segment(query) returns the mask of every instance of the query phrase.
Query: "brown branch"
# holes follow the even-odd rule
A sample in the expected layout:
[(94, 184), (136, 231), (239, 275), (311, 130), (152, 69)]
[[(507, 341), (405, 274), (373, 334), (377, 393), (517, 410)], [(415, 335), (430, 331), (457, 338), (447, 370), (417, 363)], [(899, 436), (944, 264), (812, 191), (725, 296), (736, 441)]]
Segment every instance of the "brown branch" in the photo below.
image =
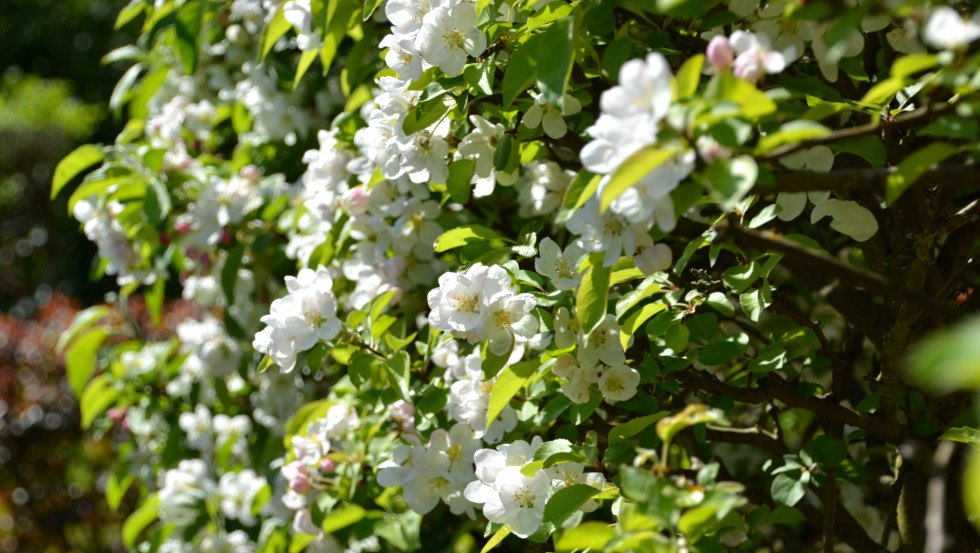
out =
[(955, 106), (947, 101), (935, 104), (930, 104), (909, 112), (900, 113), (889, 120), (884, 120), (877, 118), (864, 125), (834, 131), (827, 135), (795, 143), (785, 145), (774, 149), (759, 158), (763, 160), (773, 160), (803, 148), (834, 143), (857, 137), (874, 134), (880, 130), (881, 132), (890, 131), (925, 122), (953, 110)]
[(826, 489), (822, 500), (825, 507), (825, 515), (823, 523), (823, 553), (834, 553), (836, 541), (836, 525), (838, 506), (838, 491), (836, 469), (830, 469), (827, 474), (828, 480)]
[(779, 237), (773, 233), (763, 233), (743, 228), (737, 224), (733, 224), (731, 218), (727, 222), (718, 225), (720, 239), (727, 239), (743, 247), (750, 247), (765, 251), (776, 252), (792, 257), (801, 264), (812, 270), (833, 276), (853, 286), (863, 288), (890, 299), (914, 303), (932, 312), (946, 315), (955, 310), (949, 305), (934, 299), (916, 290), (909, 289), (900, 284), (891, 282), (882, 275), (861, 269), (836, 258)]
[[(781, 172), (774, 175), (776, 184), (768, 190), (792, 192), (809, 191), (825, 191), (866, 190), (880, 192), (884, 190), (888, 177), (896, 172), (896, 166), (879, 169), (849, 169), (819, 173), (802, 171), (794, 172)], [(939, 165), (926, 170), (916, 182), (942, 186), (972, 188), (977, 185), (976, 177), (980, 175), (980, 164), (964, 164), (962, 165)], [(766, 191), (765, 186), (752, 191)]]
[(722, 382), (713, 377), (699, 374), (699, 371), (687, 370), (669, 373), (690, 388), (703, 390), (719, 395), (726, 396), (743, 403), (756, 404), (763, 404), (775, 399), (791, 407), (804, 409), (813, 413), (821, 420), (860, 428), (893, 443), (903, 443), (905, 436), (905, 430), (899, 426), (887, 426), (875, 420), (865, 419), (862, 415), (828, 399), (816, 397), (803, 397), (787, 382), (777, 375), (771, 373), (762, 378), (755, 387), (735, 387)]
[(719, 427), (708, 425), (706, 435), (709, 441), (756, 446), (776, 455), (782, 455), (791, 453), (790, 449), (774, 434), (759, 427), (741, 428), (731, 428)]
[[(880, 193), (884, 191), (887, 178), (898, 169), (894, 167), (878, 169), (848, 169), (826, 172), (796, 171), (783, 171), (774, 173), (774, 185), (756, 185), (749, 193), (762, 195), (783, 192), (835, 191), (839, 192), (863, 190)], [(975, 187), (980, 181), (980, 165), (968, 164), (966, 165), (940, 165), (926, 171), (916, 182), (925, 184), (955, 187)]]

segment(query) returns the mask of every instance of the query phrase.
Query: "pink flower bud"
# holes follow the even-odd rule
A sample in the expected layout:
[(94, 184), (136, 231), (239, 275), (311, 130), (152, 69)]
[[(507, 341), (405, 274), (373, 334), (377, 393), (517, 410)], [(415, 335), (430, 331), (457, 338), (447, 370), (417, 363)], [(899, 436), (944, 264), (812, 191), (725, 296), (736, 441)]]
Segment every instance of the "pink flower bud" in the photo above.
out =
[(117, 424), (122, 423), (125, 419), (127, 414), (128, 408), (124, 407), (113, 407), (108, 410), (107, 413), (108, 418)]
[(708, 60), (714, 68), (720, 71), (730, 67), (734, 59), (734, 55), (732, 47), (727, 37), (719, 35), (711, 39), (707, 47), (706, 54)]
[(363, 215), (367, 210), (369, 206), (369, 198), (367, 193), (363, 187), (356, 187), (347, 191), (343, 197), (343, 202), (351, 215)]
[(292, 490), (302, 494), (306, 492), (311, 487), (311, 481), (307, 467), (297, 460), (283, 467), (283, 474), (286, 478), (288, 482), (288, 487)]
[(183, 235), (189, 232), (192, 228), (192, 223), (190, 219), (184, 218), (179, 218), (174, 224), (174, 230), (179, 234)]
[(262, 174), (260, 169), (254, 165), (248, 165), (241, 169), (241, 175), (245, 178), (253, 182), (257, 181), (261, 178)]
[(336, 467), (336, 462), (329, 458), (325, 458), (320, 461), (318, 468), (322, 474), (328, 474), (333, 472)]

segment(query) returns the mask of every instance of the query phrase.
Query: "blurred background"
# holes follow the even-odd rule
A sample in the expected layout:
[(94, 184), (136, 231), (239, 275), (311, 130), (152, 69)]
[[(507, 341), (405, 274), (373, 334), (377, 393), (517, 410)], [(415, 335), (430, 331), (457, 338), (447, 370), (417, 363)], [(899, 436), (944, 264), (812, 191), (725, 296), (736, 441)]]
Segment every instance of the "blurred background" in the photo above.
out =
[(116, 14), (129, 0), (2, 0), (0, 11), (0, 161), (0, 551), (121, 551), (118, 538), (127, 507), (126, 502), (114, 513), (103, 500), (104, 471), (113, 453), (111, 440), (88, 439), (79, 427), (77, 405), (64, 379), (63, 359), (54, 352), (58, 337), (79, 309), (101, 302), (110, 283), (90, 281), (89, 275), (95, 251), (66, 212), (67, 192), (53, 202), (49, 201), (51, 176), (60, 158), (82, 143), (111, 143), (120, 124), (105, 107), (124, 65), (103, 66), (100, 61), (104, 53), (133, 41), (137, 28), (113, 29)]

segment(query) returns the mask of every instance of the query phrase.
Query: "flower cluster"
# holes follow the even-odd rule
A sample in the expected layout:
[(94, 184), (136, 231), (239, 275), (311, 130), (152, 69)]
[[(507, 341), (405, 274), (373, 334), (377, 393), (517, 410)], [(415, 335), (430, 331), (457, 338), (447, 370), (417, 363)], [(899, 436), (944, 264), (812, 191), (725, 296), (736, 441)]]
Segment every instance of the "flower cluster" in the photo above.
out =
[[(530, 443), (522, 440), (500, 445), (495, 449), (481, 449), (475, 453), (475, 473), (477, 479), (466, 486), (465, 497), (471, 502), (482, 505), (483, 514), (489, 521), (507, 525), (512, 533), (523, 538), (528, 538), (537, 531), (541, 524), (546, 504), (555, 491), (564, 487), (579, 484), (585, 484), (602, 490), (606, 481), (601, 473), (584, 472), (584, 463), (564, 463), (555, 465), (547, 469), (538, 469), (530, 477), (522, 471), (535, 457), (537, 451), (544, 441), (539, 437), (534, 437)], [(591, 500), (579, 508), (586, 512), (595, 510), (598, 505)]]
[(488, 340), (488, 349), (496, 355), (505, 355), (513, 349), (516, 339), (529, 339), (537, 333), (539, 325), (531, 310), (537, 305), (534, 297), (526, 293), (517, 293), (506, 270), (499, 265), (487, 266), (477, 263), (461, 273), (449, 272), (439, 277), (439, 287), (430, 291), (427, 300), (430, 310), (428, 321), (433, 329), (450, 332), (472, 343)]
[(349, 438), (350, 431), (358, 426), (359, 420), (357, 412), (347, 405), (335, 404), (329, 407), (323, 417), (310, 423), (305, 433), (292, 436), (290, 456), (292, 460), (284, 465), (281, 470), (282, 476), (286, 482), (287, 491), (282, 498), (283, 504), (294, 512), (293, 527), (297, 532), (324, 537), (321, 531), (313, 525), (310, 509), (310, 500), (313, 495), (330, 487), (331, 478), (338, 469), (337, 453), (343, 441)]
[[(619, 74), (620, 85), (603, 92), (600, 102), (602, 114), (587, 131), (593, 139), (581, 151), (582, 164), (592, 172), (605, 175), (599, 184), (598, 193), (600, 197), (616, 171), (628, 158), (648, 146), (658, 143), (658, 132), (671, 104), (670, 69), (663, 55), (652, 53), (643, 60), (631, 60), (622, 65)], [(611, 267), (621, 254), (632, 256), (637, 248), (653, 244), (647, 232), (654, 224), (664, 231), (671, 231), (677, 222), (670, 194), (694, 169), (694, 152), (688, 150), (679, 152), (644, 176), (615, 199), (606, 213), (600, 213), (598, 199), (592, 198), (565, 223), (569, 231), (579, 235), (581, 247), (592, 252), (605, 252), (604, 264)]]
[(377, 479), (379, 484), (386, 487), (401, 487), (405, 501), (416, 513), (423, 514), (430, 512), (440, 501), (446, 504), (454, 514), (467, 514), (472, 517), (474, 506), (463, 494), (463, 490), (474, 478), (473, 458), (481, 443), (468, 425), (457, 423), (448, 431), (439, 428), (433, 432), (424, 446), (415, 436), (409, 436), (410, 444), (402, 445), (395, 448), (393, 459), (383, 463), (378, 467)]
[(272, 302), (269, 314), (262, 317), (262, 322), (268, 326), (254, 336), (253, 346), (257, 351), (267, 354), (287, 373), (295, 367), (297, 353), (310, 349), (318, 342), (331, 340), (340, 332), (341, 324), (336, 315), (337, 307), (333, 290), (333, 281), (327, 269), (321, 267), (315, 271), (311, 269), (303, 269), (294, 277), (285, 277), (288, 295)]
[(392, 33), (381, 40), (380, 47), (389, 49), (384, 60), (402, 79), (409, 81), (419, 80), (423, 70), (435, 65), (449, 77), (460, 75), (469, 56), (476, 57), (483, 53), (487, 44), (486, 35), (476, 27), (476, 13), (475, 4), (467, 0), (389, 0), (385, 7), (385, 13), (392, 26)]

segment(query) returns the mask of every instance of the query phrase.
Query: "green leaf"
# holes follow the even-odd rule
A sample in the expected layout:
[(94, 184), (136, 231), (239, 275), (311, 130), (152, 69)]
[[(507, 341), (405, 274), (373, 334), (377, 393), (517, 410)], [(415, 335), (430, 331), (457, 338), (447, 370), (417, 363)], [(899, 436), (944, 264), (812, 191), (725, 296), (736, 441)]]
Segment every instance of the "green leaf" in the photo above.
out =
[(122, 536), (123, 542), (127, 548), (134, 549), (141, 533), (151, 524), (157, 519), (159, 510), (159, 498), (155, 493), (146, 499), (139, 508), (128, 517), (122, 527)]
[(621, 343), (625, 351), (629, 341), (630, 337), (634, 335), (648, 319), (667, 308), (666, 303), (657, 303), (648, 303), (630, 315), (623, 324), (620, 334)]
[(711, 343), (702, 348), (698, 353), (698, 361), (706, 365), (711, 366), (723, 365), (737, 358), (741, 354), (740, 349), (737, 344), (729, 341), (720, 341)]
[(126, 493), (135, 479), (134, 475), (130, 472), (126, 466), (120, 466), (107, 478), (105, 494), (107, 504), (113, 511), (117, 511)]
[(765, 521), (767, 524), (780, 525), (795, 526), (806, 520), (806, 517), (797, 509), (783, 505), (779, 505), (766, 516)]
[(201, 25), (204, 20), (204, 3), (200, 0), (189, 0), (177, 10), (175, 28), (177, 35), (177, 52), (180, 56), (180, 60), (184, 67), (184, 73), (192, 76), (197, 69), (197, 61), (201, 40)]
[(382, 0), (364, 0), (364, 4), (362, 16), (362, 21), (368, 21), (374, 13), (377, 8), (381, 3)]
[(261, 55), (260, 60), (264, 59), (274, 47), (276, 43), (281, 38), (292, 28), (291, 24), (285, 19), (284, 10), (285, 2), (280, 2), (277, 10), (273, 17), (265, 27), (263, 31)]
[(513, 351), (513, 344), (510, 350), (504, 354), (499, 356), (494, 354), (488, 349), (485, 351), (485, 355), (481, 365), (481, 369), (486, 379), (490, 379), (497, 375), (500, 371), (507, 363)]
[(940, 118), (918, 131), (915, 136), (929, 136), (943, 138), (959, 138), (969, 140), (976, 140), (980, 134), (980, 122), (974, 119), (969, 119), (957, 116), (949, 115)]
[(893, 97), (901, 90), (905, 87), (905, 81), (901, 78), (892, 77), (881, 81), (873, 86), (862, 98), (859, 103), (869, 107), (879, 109), (890, 103)]
[(324, 519), (321, 525), (321, 529), (325, 534), (329, 534), (352, 525), (358, 522), (364, 518), (367, 512), (364, 508), (356, 504), (348, 503), (338, 508), (334, 508)]
[(659, 147), (652, 145), (643, 148), (626, 159), (617, 169), (605, 185), (600, 201), (600, 212), (604, 213), (615, 199), (628, 189), (679, 153), (680, 149), (676, 146), (666, 147)]
[(413, 110), (409, 111), (404, 120), (402, 126), (403, 132), (407, 135), (409, 135), (429, 127), (441, 119), (449, 109), (450, 105), (446, 102), (447, 97), (441, 94), (418, 103)]
[(472, 177), (475, 171), (475, 159), (459, 159), (452, 162), (449, 166), (449, 172), (446, 184), (448, 193), (453, 201), (465, 205), (470, 198)]
[(828, 435), (820, 435), (813, 439), (803, 450), (816, 462), (825, 467), (834, 467), (838, 466), (848, 457), (847, 445), (839, 439)]
[(597, 488), (583, 484), (576, 484), (558, 490), (554, 493), (545, 506), (542, 524), (550, 524), (557, 527), (594, 496), (602, 491)]
[(79, 405), (81, 414), (81, 424), (83, 428), (89, 428), (96, 418), (107, 410), (116, 400), (119, 396), (119, 393), (109, 380), (105, 374), (101, 374), (90, 381), (84, 390), (79, 401)]
[(885, 167), (886, 161), (886, 152), (885, 147), (881, 140), (877, 137), (871, 136), (863, 136), (829, 145), (829, 147), (835, 155), (842, 153), (849, 153), (861, 157), (870, 163), (872, 167), (877, 168)]
[(486, 553), (497, 547), (510, 533), (509, 527), (503, 524), (487, 542), (481, 550), (481, 553)]
[(900, 79), (910, 76), (921, 71), (935, 67), (938, 63), (938, 59), (935, 55), (923, 53), (917, 53), (904, 56), (895, 60), (891, 69), (891, 76)]
[(299, 86), (305, 74), (316, 60), (319, 56), (317, 50), (310, 50), (302, 53), (299, 59), (295, 76), (292, 85), (292, 89), (296, 90)]
[(761, 269), (758, 263), (752, 262), (748, 265), (731, 267), (725, 271), (722, 277), (723, 283), (737, 293), (741, 293), (746, 289), (761, 276)]
[(576, 304), (578, 317), (583, 333), (588, 334), (595, 328), (605, 315), (609, 287), (610, 269), (603, 266), (604, 253), (595, 253), (589, 255), (584, 264), (584, 270), (583, 277), (576, 294)]
[(435, 249), (436, 253), (444, 252), (461, 247), (474, 242), (486, 242), (490, 240), (507, 240), (495, 232), (482, 225), (465, 225), (442, 233), (436, 240)]
[(968, 427), (958, 427), (948, 429), (937, 439), (947, 440), (970, 444), (974, 446), (980, 446), (980, 429)]
[(658, 436), (665, 442), (670, 442), (676, 434), (688, 427), (703, 423), (712, 423), (722, 425), (729, 425), (722, 410), (702, 404), (689, 404), (680, 414), (660, 419), (656, 427)]
[(561, 210), (556, 218), (556, 222), (563, 223), (578, 209), (584, 205), (594, 194), (598, 187), (601, 177), (582, 168), (576, 175), (566, 189), (562, 202)]
[(956, 390), (980, 390), (980, 332), (980, 317), (974, 317), (946, 330), (935, 332), (913, 347), (906, 361), (907, 375), (915, 384), (932, 392), (945, 393)]
[(684, 100), (691, 97), (696, 93), (698, 85), (700, 81), (701, 72), (705, 59), (705, 54), (698, 54), (688, 59), (681, 67), (678, 72), (676, 77), (677, 85), (677, 96), (679, 100)]
[(888, 176), (886, 182), (886, 203), (892, 204), (921, 176), (932, 167), (959, 152), (960, 148), (951, 144), (940, 142), (935, 142), (911, 154), (900, 163), (894, 173)]
[(498, 171), (506, 171), (510, 165), (512, 160), (517, 154), (517, 150), (515, 150), (515, 144), (513, 136), (509, 134), (504, 134), (498, 141), (495, 148), (493, 160), (494, 169)]
[(244, 244), (237, 244), (229, 250), (227, 258), (221, 272), (221, 282), (223, 291), (228, 305), (234, 304), (234, 293), (236, 284), (238, 280), (238, 272), (242, 265), (244, 254)]
[(499, 372), (493, 385), (488, 403), (488, 407), (486, 427), (487, 430), (517, 393), (536, 373), (541, 364), (540, 359), (536, 359), (515, 364), (505, 368)]
[(544, 466), (543, 462), (554, 455), (561, 453), (568, 453), (572, 451), (572, 445), (570, 441), (565, 439), (555, 439), (543, 443), (535, 450), (533, 460), (542, 462), (542, 469)]
[(337, 53), (339, 45), (352, 27), (351, 24), (357, 19), (356, 15), (361, 6), (357, 0), (332, 0), (328, 6), (327, 19), (328, 23), (323, 39), (323, 44), (320, 50), (320, 59), (324, 74), (328, 72)]
[(977, 492), (980, 490), (980, 450), (974, 448), (969, 455), (964, 473), (962, 484), (962, 495), (966, 513), (974, 528), (980, 531), (980, 493)]
[(534, 34), (514, 52), (506, 66), (501, 87), (503, 108), (510, 106), (516, 98), (536, 81), (539, 48), (542, 44), (541, 34)]
[(571, 16), (556, 21), (543, 33), (539, 48), (538, 59), (537, 81), (544, 100), (550, 105), (559, 110), (563, 109), (563, 101), (571, 73), (573, 58), (573, 38), (574, 20)]
[(762, 154), (772, 150), (781, 145), (809, 140), (826, 136), (830, 134), (830, 129), (814, 121), (804, 120), (797, 120), (782, 125), (779, 130), (760, 138), (759, 143), (755, 151), (756, 155)]
[(800, 480), (794, 478), (786, 473), (780, 473), (775, 476), (771, 488), (771, 493), (773, 498), (778, 504), (792, 507), (802, 499), (806, 491), (806, 484)]
[(639, 433), (652, 424), (669, 415), (669, 411), (660, 411), (653, 414), (639, 417), (613, 427), (609, 432), (607, 441), (610, 447), (627, 439)]
[(74, 318), (71, 324), (61, 335), (55, 349), (58, 352), (63, 352), (68, 345), (80, 334), (94, 324), (110, 314), (112, 312), (110, 308), (103, 305), (91, 307), (77, 313)]
[(73, 151), (58, 163), (55, 170), (52, 183), (51, 199), (54, 199), (58, 194), (73, 178), (86, 169), (103, 160), (105, 156), (101, 148), (94, 145), (83, 145)]
[(77, 397), (81, 397), (89, 380), (95, 372), (98, 350), (109, 334), (108, 330), (103, 327), (96, 327), (82, 335), (68, 348), (65, 359), (67, 378), (72, 389)]
[(730, 211), (753, 187), (758, 176), (758, 166), (752, 157), (744, 155), (727, 160), (716, 162), (706, 170), (705, 175), (709, 187), (723, 210)]
[(768, 96), (746, 81), (735, 77), (729, 72), (723, 72), (715, 76), (709, 84), (705, 92), (705, 98), (734, 103), (743, 117), (750, 119), (756, 119), (775, 112), (777, 108), (775, 102)]
[(555, 553), (570, 553), (574, 551), (582, 551), (586, 550), (601, 551), (617, 536), (617, 531), (606, 523), (590, 521), (571, 528), (561, 534), (560, 538), (555, 543)]
[(130, 22), (143, 13), (146, 6), (147, 5), (145, 0), (132, 0), (118, 13), (113, 29), (118, 30)]

